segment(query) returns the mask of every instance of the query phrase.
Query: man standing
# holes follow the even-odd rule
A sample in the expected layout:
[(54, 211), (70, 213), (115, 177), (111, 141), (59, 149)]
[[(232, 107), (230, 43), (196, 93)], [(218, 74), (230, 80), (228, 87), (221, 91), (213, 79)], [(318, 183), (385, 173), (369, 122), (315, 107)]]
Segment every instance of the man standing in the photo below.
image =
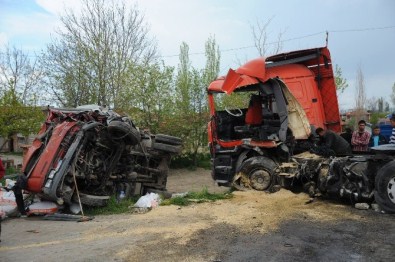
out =
[(351, 128), (350, 127), (346, 127), (345, 130), (346, 131), (342, 133), (339, 135), (343, 138), (351, 145), (352, 134), (353, 132)]
[(352, 149), (353, 151), (364, 152), (368, 151), (368, 147), (370, 139), (370, 133), (365, 130), (366, 123), (364, 120), (360, 120), (358, 123), (358, 130), (354, 131), (352, 136), (351, 143), (353, 147)]
[(331, 150), (336, 154), (334, 155), (349, 155), (352, 153), (350, 144), (343, 138), (339, 135), (330, 130), (324, 130), (324, 129), (320, 127), (316, 129), (316, 134), (320, 136), (321, 141), (320, 146), (324, 146)]
[(380, 132), (380, 128), (379, 126), (375, 126), (373, 129), (371, 137), (369, 143), (369, 147), (373, 147), (385, 144), (389, 143), (388, 142), (385, 136), (383, 136)]

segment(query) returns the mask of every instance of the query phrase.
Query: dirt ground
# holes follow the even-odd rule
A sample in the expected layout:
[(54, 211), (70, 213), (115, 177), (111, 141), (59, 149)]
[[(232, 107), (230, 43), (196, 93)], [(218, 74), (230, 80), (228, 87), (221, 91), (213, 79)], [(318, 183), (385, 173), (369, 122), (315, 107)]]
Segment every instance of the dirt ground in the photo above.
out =
[[(372, 210), (358, 210), (348, 205), (324, 200), (316, 200), (308, 204), (309, 197), (302, 193), (296, 194), (283, 189), (273, 194), (252, 191), (242, 192), (235, 192), (232, 199), (181, 207), (175, 206), (160, 206), (144, 214), (130, 214), (99, 216), (88, 222), (74, 222), (46, 221), (39, 217), (7, 219), (2, 224), (2, 241), (0, 245), (0, 261), (393, 261), (395, 256), (395, 215), (377, 213)], [(169, 176), (168, 189), (171, 192), (199, 191), (206, 186), (210, 192), (220, 192), (228, 189), (215, 186), (211, 179), (209, 171), (200, 169), (196, 171), (180, 170), (173, 170)]]

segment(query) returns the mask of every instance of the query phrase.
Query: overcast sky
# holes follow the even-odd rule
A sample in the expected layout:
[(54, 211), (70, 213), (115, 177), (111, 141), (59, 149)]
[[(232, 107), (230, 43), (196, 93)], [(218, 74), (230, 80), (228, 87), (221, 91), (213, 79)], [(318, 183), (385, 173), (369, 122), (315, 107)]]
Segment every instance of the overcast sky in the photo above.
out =
[[(279, 33), (283, 31), (284, 51), (311, 48), (325, 45), (325, 31), (329, 31), (329, 41), (328, 46), (331, 52), (333, 63), (340, 66), (349, 85), (348, 89), (339, 98), (341, 109), (347, 109), (354, 106), (355, 83), (357, 68), (361, 67), (365, 81), (367, 97), (385, 97), (388, 102), (395, 79), (395, 0), (387, 0), (263, 0), (139, 0), (135, 1), (129, 0), (130, 5), (136, 2), (150, 27), (151, 35), (156, 38), (161, 54), (167, 65), (177, 66), (180, 43), (186, 42), (190, 49), (190, 58), (194, 67), (201, 68), (204, 64), (204, 44), (210, 36), (214, 36), (221, 51), (221, 74), (225, 74), (229, 68), (237, 68), (239, 61), (244, 61), (258, 57), (258, 53), (254, 46), (251, 27), (258, 20), (263, 23), (272, 19), (268, 28), (269, 42), (275, 42)], [(0, 44), (9, 44), (21, 48), (32, 56), (41, 50), (51, 41), (51, 35), (55, 36), (55, 28), (62, 27), (58, 17), (63, 13), (64, 6), (78, 9), (81, 4), (79, 0), (0, 0)]]

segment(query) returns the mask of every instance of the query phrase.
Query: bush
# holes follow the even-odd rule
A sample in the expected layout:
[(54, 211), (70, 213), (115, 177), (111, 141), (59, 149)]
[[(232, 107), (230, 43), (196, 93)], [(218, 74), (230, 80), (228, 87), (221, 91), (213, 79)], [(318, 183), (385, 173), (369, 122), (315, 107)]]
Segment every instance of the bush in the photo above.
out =
[(17, 170), (13, 167), (8, 167), (5, 172), (5, 174), (6, 176), (16, 174), (17, 172)]
[(210, 154), (206, 153), (201, 153), (197, 154), (196, 159), (197, 157), (197, 165), (195, 165), (194, 160), (194, 155), (190, 153), (186, 153), (188, 154), (184, 154), (174, 157), (172, 160), (170, 167), (175, 169), (180, 168), (188, 168), (193, 170), (194, 169), (198, 167), (206, 169), (210, 169), (211, 167), (211, 158)]

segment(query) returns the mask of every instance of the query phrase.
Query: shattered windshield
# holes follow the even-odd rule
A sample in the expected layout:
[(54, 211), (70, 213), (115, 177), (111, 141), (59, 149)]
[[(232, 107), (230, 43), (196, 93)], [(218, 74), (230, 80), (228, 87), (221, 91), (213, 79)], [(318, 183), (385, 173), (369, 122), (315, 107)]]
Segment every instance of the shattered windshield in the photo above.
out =
[(248, 108), (248, 106), (250, 99), (251, 95), (260, 93), (257, 90), (252, 92), (234, 92), (229, 95), (225, 93), (217, 93), (214, 95), (214, 99), (216, 106), (216, 110), (219, 111), (227, 109)]

